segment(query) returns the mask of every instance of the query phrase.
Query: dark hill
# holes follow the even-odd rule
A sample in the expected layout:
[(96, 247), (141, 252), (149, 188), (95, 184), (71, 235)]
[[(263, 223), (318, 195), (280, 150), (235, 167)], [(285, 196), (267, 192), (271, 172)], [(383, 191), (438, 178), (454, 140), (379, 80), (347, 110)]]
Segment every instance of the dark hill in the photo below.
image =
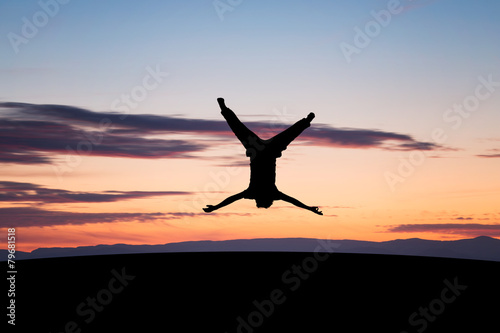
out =
[(466, 331), (485, 332), (498, 328), (500, 266), (498, 262), (406, 256), (329, 253), (259, 252), (204, 252), (200, 253), (171, 253), (108, 255), (24, 260), (17, 262), (16, 297), (16, 329), (20, 332), (221, 332), (261, 333), (266, 332), (416, 332), (462, 332)]

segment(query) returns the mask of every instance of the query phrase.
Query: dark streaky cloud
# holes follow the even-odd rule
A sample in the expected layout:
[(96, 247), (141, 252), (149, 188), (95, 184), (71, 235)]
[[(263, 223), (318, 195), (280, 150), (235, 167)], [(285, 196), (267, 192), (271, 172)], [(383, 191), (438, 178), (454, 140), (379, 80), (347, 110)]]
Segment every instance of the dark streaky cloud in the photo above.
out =
[(91, 223), (105, 223), (135, 221), (147, 221), (161, 219), (173, 219), (162, 213), (85, 213), (58, 211), (52, 211), (31, 207), (10, 207), (8, 208), (0, 208), (0, 228), (15, 227), (39, 227), (59, 225), (79, 225)]
[(466, 235), (471, 236), (486, 235), (494, 237), (500, 236), (500, 224), (490, 224), (468, 223), (461, 224), (453, 223), (446, 224), (403, 224), (394, 226), (390, 226), (387, 230), (389, 232), (421, 232), (444, 233)]
[[(78, 149), (95, 156), (139, 158), (191, 158), (190, 153), (204, 151), (209, 146), (202, 141), (173, 140), (145, 138), (150, 135), (180, 133), (229, 137), (234, 141), (233, 134), (224, 120), (187, 119), (162, 115), (132, 114), (127, 115), (113, 112), (97, 112), (71, 106), (59, 105), (43, 105), (23, 103), (4, 102), (0, 104), (0, 110), (4, 110), (0, 119), (0, 163), (36, 164), (51, 163), (53, 154), (67, 154)], [(443, 147), (433, 143), (417, 141), (409, 135), (369, 129), (335, 128), (327, 125), (313, 124), (309, 130), (304, 132), (298, 139), (306, 142), (310, 145), (351, 148), (376, 148), (392, 150), (435, 150)], [(284, 125), (264, 122), (246, 122), (247, 126), (257, 133), (274, 131), (278, 128), (285, 128), (291, 124)]]
[[(492, 148), (494, 149), (489, 149), (487, 150), (493, 153), (482, 154), (476, 155), (477, 157), (486, 158), (500, 158), (500, 149), (498, 148)], [(497, 139), (491, 139), (496, 141), (497, 141)], [(500, 140), (500, 139), (498, 139), (499, 142)]]
[(40, 164), (52, 162), (51, 155), (56, 154), (67, 154), (73, 152), (80, 152), (97, 156), (141, 158), (172, 158), (186, 157), (188, 153), (200, 151), (206, 148), (204, 144), (180, 140), (148, 139), (139, 137), (136, 135), (126, 136), (86, 130), (69, 125), (62, 124), (57, 122), (12, 120), (0, 119), (0, 162), (26, 164)]
[[(77, 225), (101, 223), (136, 222), (149, 222), (173, 220), (181, 219), (187, 217), (207, 217), (206, 213), (169, 212), (139, 213), (120, 212), (106, 213), (89, 213), (47, 210), (35, 207), (8, 207), (6, 208), (0, 208), (0, 228), (41, 227), (64, 225)], [(253, 214), (245, 213), (223, 213), (223, 215), (230, 216), (250, 216)]]
[(478, 156), (476, 157), (489, 158), (500, 158), (500, 154), (480, 154), (475, 156)]
[(177, 195), (188, 195), (192, 192), (174, 191), (115, 191), (93, 192), (78, 192), (56, 189), (44, 188), (37, 184), (5, 181), (0, 181), (0, 202), (41, 202), (46, 204), (61, 203), (90, 203), (113, 202), (132, 199), (145, 198), (154, 196)]

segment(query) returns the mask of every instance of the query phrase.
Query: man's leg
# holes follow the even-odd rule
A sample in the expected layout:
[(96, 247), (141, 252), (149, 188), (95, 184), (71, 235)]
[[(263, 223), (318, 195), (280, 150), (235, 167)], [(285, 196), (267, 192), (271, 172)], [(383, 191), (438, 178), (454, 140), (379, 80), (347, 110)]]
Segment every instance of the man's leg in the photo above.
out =
[(319, 208), (315, 206), (308, 206), (304, 204), (298, 200), (285, 194), (281, 192), (279, 192), (279, 197), (278, 195), (279, 200), (283, 200), (287, 202), (291, 203), (296, 206), (304, 209), (309, 210), (319, 215), (323, 215), (323, 214), (320, 210), (319, 212)]
[(275, 136), (269, 140), (269, 145), (275, 150), (280, 152), (283, 150), (285, 150), (288, 145), (307, 128), (309, 127), (312, 120), (315, 116), (314, 113), (310, 113), (307, 117), (300, 120), (285, 130)]
[(217, 98), (221, 109), (221, 113), (227, 122), (229, 126), (236, 136), (244, 146), (245, 148), (250, 149), (258, 149), (261, 145), (263, 148), (263, 143), (261, 139), (254, 133), (250, 130), (241, 122), (233, 111), (225, 106), (224, 100), (221, 98)]

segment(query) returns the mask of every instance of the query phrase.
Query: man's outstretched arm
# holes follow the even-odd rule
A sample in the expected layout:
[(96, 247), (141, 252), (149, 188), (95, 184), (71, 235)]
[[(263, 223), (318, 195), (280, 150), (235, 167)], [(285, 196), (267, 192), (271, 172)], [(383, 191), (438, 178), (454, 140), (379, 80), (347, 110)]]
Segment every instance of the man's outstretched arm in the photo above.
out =
[(279, 199), (283, 200), (292, 204), (298, 207), (309, 210), (319, 215), (323, 215), (324, 214), (320, 211), (319, 211), (318, 207), (307, 206), (298, 200), (285, 194), (281, 192), (280, 191)]
[(244, 197), (244, 191), (237, 194), (231, 196), (227, 198), (220, 203), (214, 206), (215, 205), (207, 205), (207, 207), (202, 209), (207, 213), (221, 208), (230, 204), (240, 199), (243, 199)]

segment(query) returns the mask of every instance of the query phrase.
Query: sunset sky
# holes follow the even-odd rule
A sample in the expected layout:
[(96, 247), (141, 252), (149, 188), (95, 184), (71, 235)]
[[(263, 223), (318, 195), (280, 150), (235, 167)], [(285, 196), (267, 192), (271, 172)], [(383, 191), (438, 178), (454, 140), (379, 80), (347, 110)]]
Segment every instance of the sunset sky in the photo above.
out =
[[(482, 235), (500, 238), (500, 1), (441, 0), (339, 1), (314, 0), (124, 1), (10, 0), (0, 3), (0, 229), (4, 237), (8, 228), (16, 227), (17, 250), (30, 251), (40, 247), (69, 247), (103, 244), (161, 244), (178, 241), (302, 237), (380, 241), (415, 237), (440, 240), (470, 238)], [(281, 191), (323, 211), (323, 217), (278, 200), (270, 209), (257, 209), (254, 201), (242, 200), (208, 215), (201, 210), (207, 204), (215, 204), (248, 186), (250, 172), (245, 151), (222, 118), (216, 99), (221, 96), (247, 126), (266, 139), (312, 112), (317, 114), (310, 127), (277, 160), (277, 186)]]

